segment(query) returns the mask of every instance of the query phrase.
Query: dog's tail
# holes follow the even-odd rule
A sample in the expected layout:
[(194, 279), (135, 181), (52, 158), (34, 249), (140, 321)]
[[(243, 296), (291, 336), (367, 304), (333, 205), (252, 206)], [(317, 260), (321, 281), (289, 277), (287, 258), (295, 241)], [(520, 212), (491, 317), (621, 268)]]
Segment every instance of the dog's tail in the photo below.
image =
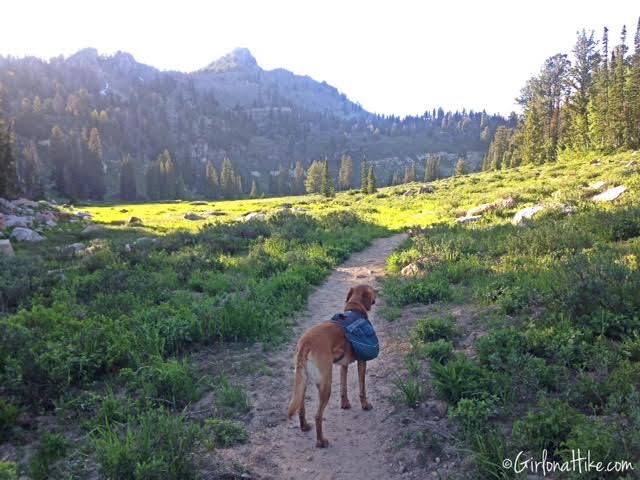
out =
[(304, 345), (299, 345), (296, 351), (295, 358), (295, 370), (293, 390), (293, 394), (288, 409), (288, 418), (291, 419), (296, 412), (300, 409), (304, 400), (305, 389), (307, 381), (307, 371), (306, 367), (309, 351)]

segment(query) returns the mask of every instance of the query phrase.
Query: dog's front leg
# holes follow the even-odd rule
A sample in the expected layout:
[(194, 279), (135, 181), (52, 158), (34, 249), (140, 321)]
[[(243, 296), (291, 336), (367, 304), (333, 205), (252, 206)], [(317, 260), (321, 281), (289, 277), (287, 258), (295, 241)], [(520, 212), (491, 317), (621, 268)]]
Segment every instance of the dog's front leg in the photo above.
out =
[(366, 395), (365, 382), (366, 366), (366, 362), (358, 360), (357, 362), (358, 370), (359, 383), (360, 397), (361, 406), (363, 410), (369, 410), (373, 408), (371, 404), (367, 400)]
[(342, 365), (341, 368), (341, 409), (347, 409), (351, 408), (351, 406), (348, 398), (347, 389), (347, 383), (348, 365)]

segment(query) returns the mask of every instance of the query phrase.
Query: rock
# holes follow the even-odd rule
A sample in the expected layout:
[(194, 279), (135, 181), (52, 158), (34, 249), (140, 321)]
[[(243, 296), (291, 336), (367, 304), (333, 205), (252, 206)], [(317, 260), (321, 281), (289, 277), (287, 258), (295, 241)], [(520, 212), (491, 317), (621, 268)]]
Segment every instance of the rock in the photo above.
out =
[(471, 217), (483, 215), (485, 213), (497, 209), (498, 205), (497, 203), (486, 203), (472, 208), (467, 211), (467, 217)]
[(78, 218), (82, 220), (91, 220), (92, 217), (90, 213), (86, 212), (76, 212), (75, 215)]
[(19, 242), (37, 242), (45, 240), (45, 238), (36, 232), (28, 228), (20, 227), (15, 227), (11, 234), (11, 238), (13, 238)]
[(5, 216), (3, 213), (0, 213), (0, 232), (1, 232), (7, 228)]
[(256, 212), (251, 212), (243, 217), (244, 222), (245, 221), (258, 220), (265, 220), (266, 216), (264, 213)]
[(194, 221), (200, 220), (204, 220), (204, 217), (198, 214), (191, 212), (184, 215), (184, 219)]
[(52, 228), (57, 226), (57, 222), (52, 220), (47, 220), (45, 223), (45, 224), (48, 228)]
[(128, 253), (131, 252), (132, 248), (131, 250), (131, 245), (127, 243), (124, 247), (124, 251)]
[(462, 224), (471, 223), (479, 220), (483, 217), (480, 215), (466, 215), (468, 216), (458, 218), (454, 221), (458, 224)]
[(0, 207), (4, 212), (5, 213), (9, 213), (14, 212), (15, 208), (12, 203), (8, 200), (0, 197)]
[(29, 216), (24, 216), (8, 215), (5, 217), (6, 227), (8, 228), (21, 227), (26, 228), (30, 226), (33, 222), (34, 218)]
[(419, 194), (426, 194), (433, 193), (435, 192), (435, 188), (431, 185), (427, 184), (423, 184), (418, 191)]
[(426, 416), (430, 418), (435, 417), (443, 418), (446, 417), (448, 409), (448, 405), (446, 402), (439, 400), (431, 400), (433, 401), (428, 401), (423, 404), (423, 408), (425, 411)]
[(128, 213), (129, 210), (127, 209), (123, 209), (125, 208), (122, 209), (118, 212), (123, 213)]
[(618, 187), (611, 188), (591, 198), (594, 201), (612, 201), (616, 199), (626, 191), (626, 187), (622, 186), (616, 186)]
[(6, 239), (0, 239), (0, 254), (3, 254), (10, 257), (16, 256), (14, 251), (11, 243), (10, 240)]
[(131, 226), (142, 225), (143, 223), (141, 218), (135, 216), (131, 216), (127, 221), (127, 225)]
[(207, 212), (207, 216), (223, 216), (228, 215), (224, 212), (220, 211), (209, 211), (211, 212)]
[(53, 226), (57, 225), (57, 221), (58, 219), (57, 215), (52, 212), (48, 211), (50, 212), (46, 212), (38, 213), (35, 217), (35, 221), (39, 223), (43, 223), (49, 226), (51, 222), (53, 222), (52, 226)]
[(402, 194), (402, 195), (406, 197), (414, 195), (414, 192), (412, 190), (408, 190), (406, 191)]
[(506, 197), (501, 200), (502, 206), (502, 208), (507, 209), (513, 208), (517, 205), (517, 201), (512, 197)]
[(35, 201), (29, 200), (24, 198), (20, 198), (18, 199), (13, 201), (12, 204), (17, 207), (24, 208), (24, 207), (29, 208), (37, 208), (39, 207), (39, 203)]
[(416, 262), (413, 262), (403, 267), (400, 274), (406, 277), (415, 276), (420, 274), (422, 270), (421, 266)]
[(525, 208), (518, 211), (514, 216), (512, 222), (515, 225), (522, 225), (526, 223), (526, 221), (531, 219), (538, 213), (545, 208), (540, 205), (533, 205), (535, 206)]
[(86, 247), (83, 243), (79, 242), (68, 245), (62, 249), (63, 253), (76, 256), (78, 257), (82, 256), (85, 252)]
[(595, 191), (600, 191), (604, 190), (608, 186), (606, 182), (602, 181), (600, 181), (589, 184), (587, 188), (590, 190)]
[(98, 233), (102, 231), (104, 228), (103, 226), (95, 224), (90, 224), (83, 229), (81, 233), (82, 235), (87, 236), (93, 235)]

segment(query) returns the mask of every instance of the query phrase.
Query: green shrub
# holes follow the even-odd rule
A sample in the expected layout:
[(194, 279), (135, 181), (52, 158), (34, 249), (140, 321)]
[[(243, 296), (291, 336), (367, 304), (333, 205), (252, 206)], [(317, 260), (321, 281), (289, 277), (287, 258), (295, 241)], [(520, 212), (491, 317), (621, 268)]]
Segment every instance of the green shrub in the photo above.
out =
[(491, 396), (484, 399), (475, 399), (463, 398), (453, 407), (448, 412), (448, 418), (461, 428), (466, 435), (470, 436), (474, 434), (479, 434), (485, 431), (489, 428), (489, 418), (495, 415), (496, 409), (495, 401)]
[(18, 476), (15, 462), (0, 460), (0, 480), (18, 480)]
[(400, 402), (411, 408), (416, 408), (424, 397), (424, 393), (422, 385), (419, 380), (414, 377), (410, 377), (405, 380), (401, 379), (397, 379), (394, 383), (396, 390), (395, 398)]
[[(560, 451), (560, 455), (564, 461), (571, 461), (574, 454), (577, 455), (579, 450), (581, 456), (586, 457), (588, 453), (593, 461), (606, 463), (610, 461), (625, 460), (631, 460), (631, 458), (626, 458), (621, 454), (620, 439), (616, 432), (609, 426), (604, 424), (602, 420), (598, 419), (586, 419), (574, 425)], [(569, 474), (569, 478), (576, 478), (596, 479), (603, 478), (601, 472), (592, 471), (590, 472), (578, 472), (576, 471)], [(613, 478), (619, 476), (612, 473), (606, 478)]]
[(45, 480), (49, 478), (54, 478), (58, 477), (55, 464), (67, 454), (69, 444), (63, 435), (59, 434), (43, 433), (36, 452), (30, 460), (28, 466), (30, 478), (34, 480)]
[(250, 408), (246, 395), (240, 388), (231, 384), (225, 376), (221, 375), (216, 379), (215, 386), (215, 391), (216, 403), (215, 405), (216, 413), (224, 417), (234, 417), (248, 412)]
[(432, 363), (432, 374), (434, 387), (439, 396), (450, 403), (455, 404), (463, 398), (470, 398), (481, 399), (486, 398), (499, 391), (503, 394), (506, 389), (504, 383), (506, 377), (500, 377), (485, 369), (466, 357), (462, 356), (454, 359), (443, 365), (436, 363)]
[(192, 454), (193, 448), (202, 436), (201, 429), (188, 423), (184, 418), (161, 410), (145, 412), (122, 427), (110, 424), (98, 429), (93, 436), (93, 443), (97, 453), (101, 473), (107, 480), (140, 480), (144, 479), (187, 480), (196, 478)]
[(247, 443), (248, 438), (248, 434), (243, 425), (226, 419), (207, 419), (205, 422), (205, 426), (208, 432), (212, 434), (214, 445), (220, 448), (227, 448), (237, 444)]
[(438, 318), (428, 317), (417, 320), (410, 332), (411, 337), (414, 341), (423, 342), (442, 340), (449, 340), (455, 336), (457, 332), (457, 329), (454, 320), (450, 318)]
[(17, 418), (20, 412), (18, 408), (11, 404), (0, 398), (0, 443), (8, 438)]
[(156, 359), (152, 364), (139, 370), (133, 385), (138, 387), (145, 399), (155, 403), (164, 403), (176, 408), (182, 408), (199, 397), (200, 389), (195, 374), (189, 364), (185, 361)]
[(420, 350), (423, 355), (436, 362), (443, 364), (450, 360), (453, 356), (453, 343), (449, 340), (440, 339), (435, 341), (425, 343)]
[(529, 411), (524, 418), (516, 421), (513, 425), (512, 435), (514, 440), (519, 446), (534, 452), (540, 452), (546, 448), (551, 456), (557, 454), (558, 450), (568, 437), (574, 426), (583, 421), (584, 416), (564, 402), (557, 399), (541, 399), (536, 408)]
[(405, 281), (395, 278), (391, 278), (385, 281), (383, 288), (385, 297), (391, 306), (403, 306), (416, 303), (431, 303), (437, 301), (450, 299), (451, 292), (448, 280), (441, 275), (433, 274), (420, 279), (414, 279)]

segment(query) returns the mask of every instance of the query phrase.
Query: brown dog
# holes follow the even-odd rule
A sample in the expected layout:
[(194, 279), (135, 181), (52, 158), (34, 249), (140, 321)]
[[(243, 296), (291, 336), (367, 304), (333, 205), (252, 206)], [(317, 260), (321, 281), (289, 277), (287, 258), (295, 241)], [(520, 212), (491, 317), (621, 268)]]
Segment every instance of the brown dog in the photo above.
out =
[[(295, 367), (295, 375), (292, 399), (288, 408), (288, 416), (290, 420), (297, 411), (299, 415), (300, 427), (303, 431), (308, 431), (312, 427), (306, 422), (304, 404), (307, 379), (310, 375), (319, 390), (319, 403), (315, 418), (317, 441), (317, 447), (327, 447), (330, 442), (323, 436), (322, 423), (323, 412), (331, 396), (332, 373), (333, 363), (341, 365), (341, 408), (346, 409), (350, 408), (347, 392), (347, 379), (348, 365), (355, 360), (351, 346), (339, 324), (328, 321), (317, 325), (306, 331), (298, 342), (294, 359)], [(349, 290), (346, 300), (345, 311), (354, 310), (361, 312), (366, 316), (371, 307), (375, 303), (376, 291), (368, 285), (359, 285)], [(358, 370), (361, 408), (369, 411), (373, 406), (367, 401), (365, 387), (366, 362), (358, 360)]]

